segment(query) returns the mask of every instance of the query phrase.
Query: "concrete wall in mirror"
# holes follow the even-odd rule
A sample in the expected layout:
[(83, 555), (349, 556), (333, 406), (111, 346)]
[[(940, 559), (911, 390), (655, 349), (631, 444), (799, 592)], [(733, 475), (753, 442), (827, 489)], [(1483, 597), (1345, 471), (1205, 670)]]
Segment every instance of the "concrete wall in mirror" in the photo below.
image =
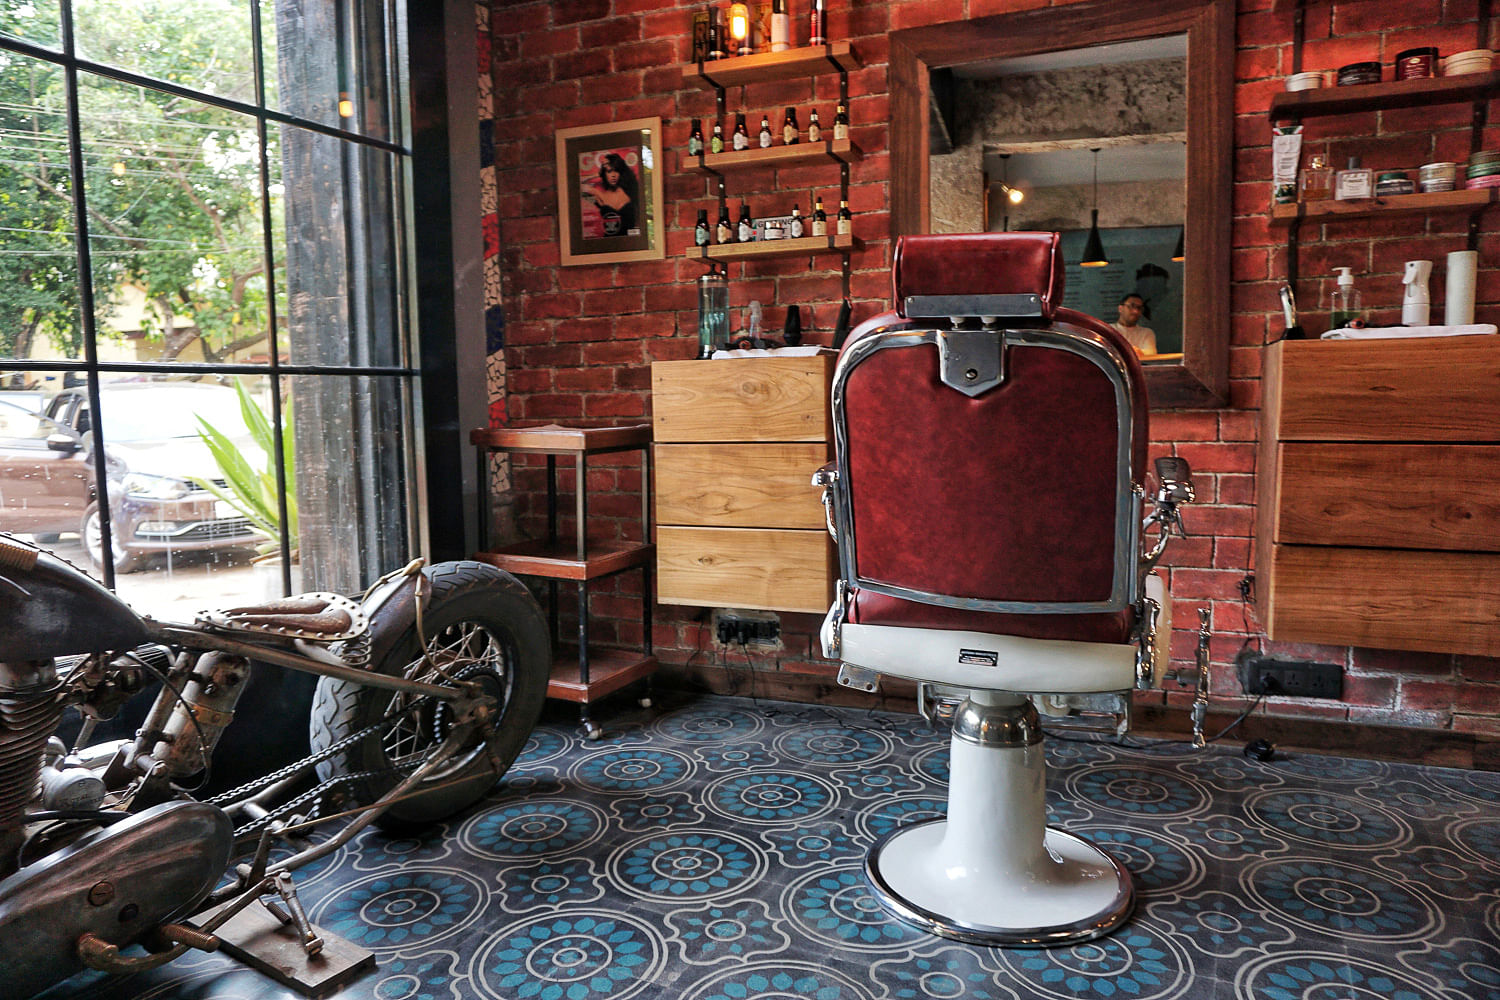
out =
[[(1126, 294), (1137, 291), (1145, 300), (1145, 314), (1137, 322), (1153, 330), (1160, 363), (1174, 363), (1181, 352), (1183, 265), (1176, 255), (1184, 217), (1186, 161), (1186, 36), (1177, 36), (971, 64), (953, 68), (951, 79), (935, 83), (930, 197), (932, 230), (942, 232), (1039, 230), (1063, 232), (1067, 266), (1065, 304), (1111, 323), (1123, 320), (1117, 305)], [(1108, 266), (1083, 268), (1078, 265), (1095, 206)]]

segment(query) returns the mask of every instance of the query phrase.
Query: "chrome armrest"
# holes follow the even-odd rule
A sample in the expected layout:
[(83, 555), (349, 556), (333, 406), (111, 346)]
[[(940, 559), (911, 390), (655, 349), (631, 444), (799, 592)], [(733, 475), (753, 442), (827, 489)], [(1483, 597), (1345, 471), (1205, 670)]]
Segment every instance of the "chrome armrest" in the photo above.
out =
[(836, 495), (839, 477), (835, 463), (830, 462), (819, 469), (813, 474), (811, 485), (824, 487), (821, 498), (825, 511), (825, 520), (829, 534), (837, 542), (838, 536), (835, 511)]

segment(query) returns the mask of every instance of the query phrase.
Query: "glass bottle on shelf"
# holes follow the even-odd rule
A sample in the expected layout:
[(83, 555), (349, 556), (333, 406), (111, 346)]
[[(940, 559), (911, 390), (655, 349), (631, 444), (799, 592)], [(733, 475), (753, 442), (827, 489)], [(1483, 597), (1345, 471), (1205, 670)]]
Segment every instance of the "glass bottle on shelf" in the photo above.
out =
[(834, 121), (834, 127), (833, 131), (835, 140), (843, 140), (848, 139), (849, 121), (847, 111), (844, 104), (838, 105)]
[(727, 278), (717, 270), (711, 270), (698, 279), (698, 306), (699, 310), (698, 355), (700, 359), (710, 358), (716, 347), (728, 342), (728, 297)]
[(722, 124), (716, 121), (713, 126), (712, 135), (710, 142), (710, 151), (715, 154), (723, 152), (724, 144), (722, 128)]
[(716, 232), (716, 239), (719, 244), (729, 244), (735, 242), (734, 231), (727, 202), (721, 202), (719, 217)]
[(771, 27), (771, 43), (770, 48), (772, 52), (786, 51), (790, 45), (790, 18), (787, 8), (787, 0), (772, 0)]
[(812, 0), (810, 15), (809, 45), (819, 46), (827, 44), (827, 18), (824, 0)]
[(837, 234), (842, 235), (847, 235), (852, 233), (852, 214), (848, 206), (847, 200), (841, 200), (837, 217), (836, 230)]
[(1373, 169), (1360, 167), (1360, 157), (1349, 157), (1347, 168), (1337, 172), (1334, 178), (1334, 199), (1339, 200), (1349, 200), (1371, 198), (1374, 194)]
[(827, 236), (827, 224), (826, 215), (821, 197), (816, 198), (814, 210), (812, 216), (812, 225), (811, 227), (813, 236)]
[(737, 113), (732, 140), (733, 150), (738, 151), (748, 150), (750, 143), (746, 122), (745, 113)]
[(822, 137), (822, 131), (820, 119), (817, 108), (810, 109), (809, 120), (807, 130), (809, 142), (815, 143), (821, 141)]
[(1333, 197), (1333, 172), (1324, 156), (1320, 154), (1311, 156), (1307, 165), (1302, 170), (1299, 177), (1299, 201), (1306, 202), (1328, 200)]
[(786, 107), (783, 129), (783, 140), (786, 145), (797, 144), (800, 140), (799, 134), (800, 130), (795, 107)]
[(710, 229), (706, 209), (699, 209), (697, 217), (694, 238), (695, 245), (700, 247), (707, 246), (710, 241)]
[(724, 31), (719, 19), (717, 8), (709, 7), (709, 60), (724, 59), (727, 55), (725, 48)]
[(703, 135), (701, 125), (701, 120), (696, 118), (692, 120), (692, 128), (687, 147), (689, 155), (696, 156), (700, 155), (703, 151), (704, 147)]
[(773, 134), (769, 122), (768, 116), (763, 115), (759, 136), (758, 135), (760, 148), (768, 148), (772, 146), (773, 142)]
[(740, 209), (737, 238), (739, 243), (754, 242), (754, 228), (747, 202), (742, 201)]
[(803, 236), (805, 231), (804, 225), (804, 221), (800, 213), (800, 207), (794, 205), (790, 222), (788, 236), (791, 238), (799, 238)]

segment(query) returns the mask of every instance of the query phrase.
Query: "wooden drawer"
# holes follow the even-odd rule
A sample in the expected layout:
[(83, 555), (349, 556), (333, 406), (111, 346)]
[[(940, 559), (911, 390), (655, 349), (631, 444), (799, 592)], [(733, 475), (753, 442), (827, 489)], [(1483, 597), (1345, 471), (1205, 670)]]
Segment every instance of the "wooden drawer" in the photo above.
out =
[(1277, 471), (1280, 492), (1275, 505), (1274, 542), (1286, 544), (1327, 545), (1500, 552), (1500, 445), (1408, 444), (1394, 445), (1293, 442), (1280, 444)]
[(826, 613), (832, 601), (833, 549), (826, 531), (776, 529), (693, 527), (658, 525), (656, 539), (658, 560), (657, 595), (658, 603), (816, 613)]
[(652, 366), (653, 435), (656, 442), (826, 441), (831, 439), (831, 414), (827, 403), (834, 358), (830, 355), (789, 358), (768, 357), (707, 361), (656, 362)]
[(1500, 555), (1491, 554), (1276, 545), (1271, 548), (1271, 564), (1259, 572), (1262, 606), (1269, 634), (1304, 641), (1394, 649), (1418, 650), (1500, 657)]
[(1466, 336), (1462, 337), (1371, 341), (1283, 341), (1268, 349), (1265, 375), (1268, 391), (1276, 383), (1276, 392), (1266, 395), (1265, 425), (1277, 439), (1372, 441), (1500, 441), (1500, 336)]
[(811, 485), (811, 475), (828, 461), (828, 445), (823, 442), (799, 443), (729, 444), (665, 444), (654, 447), (656, 524), (705, 526), (822, 529), (825, 523), (820, 488)]

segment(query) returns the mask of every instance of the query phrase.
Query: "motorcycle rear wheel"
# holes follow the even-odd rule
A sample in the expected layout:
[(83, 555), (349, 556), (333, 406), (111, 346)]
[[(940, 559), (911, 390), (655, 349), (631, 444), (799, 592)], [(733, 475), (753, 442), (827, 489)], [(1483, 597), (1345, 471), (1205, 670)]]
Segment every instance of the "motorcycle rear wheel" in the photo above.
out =
[[(478, 802), (509, 767), (534, 728), (544, 702), (550, 668), (549, 631), (544, 614), (525, 586), (511, 575), (486, 564), (466, 561), (440, 564), (423, 569), (433, 588), (420, 623), (427, 643), (424, 658), (415, 622), (370, 670), (440, 684), (448, 683), (429, 664), (428, 657), (451, 678), (480, 681), (495, 700), (495, 714), (485, 734), (475, 733), (460, 752), (425, 780), (418, 793), (393, 804), (375, 823), (388, 830), (405, 830), (435, 822)], [(443, 703), (427, 702), (389, 722), (383, 729), (317, 766), (319, 780), (377, 771), (346, 783), (361, 805), (378, 799), (424, 761), (441, 744), (450, 726), (450, 709)], [(327, 678), (319, 681), (310, 718), (310, 744), (315, 753), (377, 722), (392, 710), (412, 701), (409, 695)]]

